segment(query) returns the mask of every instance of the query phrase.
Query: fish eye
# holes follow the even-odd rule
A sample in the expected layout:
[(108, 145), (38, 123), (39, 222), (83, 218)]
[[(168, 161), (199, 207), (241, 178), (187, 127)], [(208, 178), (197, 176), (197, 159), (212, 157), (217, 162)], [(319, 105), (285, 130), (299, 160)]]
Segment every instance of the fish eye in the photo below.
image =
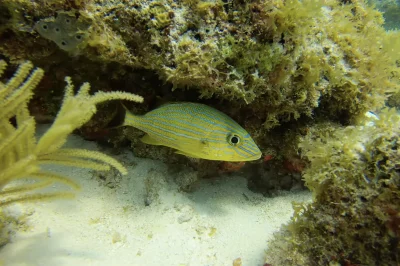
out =
[(228, 138), (228, 143), (233, 146), (235, 146), (239, 144), (240, 142), (240, 137), (236, 135), (232, 134), (233, 135), (229, 135)]

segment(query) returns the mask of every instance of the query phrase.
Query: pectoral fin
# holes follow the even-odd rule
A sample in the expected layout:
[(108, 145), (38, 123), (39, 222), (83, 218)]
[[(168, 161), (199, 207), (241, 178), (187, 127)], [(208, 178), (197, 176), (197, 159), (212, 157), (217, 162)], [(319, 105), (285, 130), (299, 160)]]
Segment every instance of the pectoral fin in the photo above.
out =
[(153, 138), (147, 134), (141, 138), (141, 141), (146, 144), (153, 145), (162, 145), (162, 143), (161, 143), (157, 140)]

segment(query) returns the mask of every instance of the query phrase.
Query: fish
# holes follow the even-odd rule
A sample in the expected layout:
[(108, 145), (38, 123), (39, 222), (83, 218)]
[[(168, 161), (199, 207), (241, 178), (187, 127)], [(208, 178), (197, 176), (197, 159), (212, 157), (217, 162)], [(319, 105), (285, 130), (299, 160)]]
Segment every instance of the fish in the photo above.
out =
[(178, 102), (165, 104), (143, 115), (136, 115), (126, 110), (123, 126), (130, 126), (141, 130), (147, 133), (141, 138), (141, 142), (152, 145), (161, 145), (175, 149), (177, 154), (184, 155), (191, 158), (233, 162), (253, 161), (261, 158), (261, 151), (248, 132), (227, 115), (209, 106), (203, 104), (190, 102)]

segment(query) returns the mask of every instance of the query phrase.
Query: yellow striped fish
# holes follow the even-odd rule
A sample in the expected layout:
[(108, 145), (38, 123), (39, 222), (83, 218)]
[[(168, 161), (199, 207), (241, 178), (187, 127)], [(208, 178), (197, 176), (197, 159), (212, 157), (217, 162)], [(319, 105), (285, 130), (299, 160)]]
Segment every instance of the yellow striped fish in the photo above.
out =
[(141, 140), (147, 144), (166, 146), (177, 150), (176, 153), (191, 157), (211, 160), (230, 161), (247, 161), (256, 160), (261, 157), (261, 152), (247, 131), (228, 116), (218, 110), (202, 104), (185, 102), (186, 103), (173, 103), (164, 105), (141, 116), (134, 115), (127, 111), (123, 125), (135, 127), (147, 133)]

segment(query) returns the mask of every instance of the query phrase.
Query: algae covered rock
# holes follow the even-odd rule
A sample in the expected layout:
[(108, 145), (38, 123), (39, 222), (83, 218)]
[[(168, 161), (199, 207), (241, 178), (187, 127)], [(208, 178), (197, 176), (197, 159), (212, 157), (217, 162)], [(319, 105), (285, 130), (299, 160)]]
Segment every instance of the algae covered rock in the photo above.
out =
[[(395, 32), (386, 32), (383, 27), (382, 14), (362, 1), (296, 1), (238, 1), (234, 0), (224, 1), (138, 1), (77, 1), (73, 4), (54, 1), (22, 1), (18, 4), (10, 0), (4, 0), (0, 5), (0, 9), (6, 13), (4, 27), (0, 29), (1, 38), (6, 40), (0, 46), (0, 53), (13, 60), (22, 56), (31, 60), (58, 57), (55, 46), (45, 47), (46, 54), (30, 51), (45, 48), (41, 38), (57, 43), (59, 49), (99, 62), (98, 72), (104, 71), (104, 65), (114, 62), (114, 76), (127, 66), (136, 69), (147, 69), (155, 72), (163, 82), (167, 82), (174, 89), (181, 90), (179, 94), (190, 95), (185, 89), (196, 93), (199, 97), (216, 99), (228, 102), (231, 107), (238, 108), (248, 105), (250, 120), (262, 124), (266, 129), (307, 116), (318, 115), (346, 123), (352, 123), (365, 112), (382, 106), (387, 94), (399, 90), (399, 34)], [(62, 38), (52, 31), (58, 29), (65, 33)], [(15, 43), (23, 48), (15, 51)]]
[[(305, 184), (315, 194), (315, 201), (309, 205), (295, 205), (296, 214), (284, 233), (289, 242), (278, 240), (268, 253), (268, 261), (278, 265), (324, 265), (329, 263), (379, 265), (393, 265), (399, 261), (399, 154), (398, 150), (399, 122), (395, 110), (383, 111), (372, 124), (344, 127), (362, 121), (365, 112), (380, 110), (390, 95), (389, 105), (399, 107), (400, 83), (400, 32), (386, 31), (382, 13), (362, 0), (292, 0), (252, 1), (230, 0), (219, 1), (195, 0), (114, 0), (94, 1), (2, 0), (0, 4), (0, 57), (14, 64), (29, 59), (53, 74), (40, 84), (37, 96), (40, 107), (57, 102), (57, 88), (67, 72), (76, 80), (87, 80), (100, 90), (120, 90), (134, 92), (144, 96), (145, 103), (135, 109), (135, 113), (144, 113), (156, 107), (159, 102), (176, 101), (202, 102), (223, 111), (248, 130), (265, 153), (271, 148), (277, 151), (276, 158), (298, 158), (298, 137), (307, 135), (300, 145), (304, 160), (308, 159), (311, 166), (304, 171)], [(171, 156), (171, 150), (138, 144), (137, 138), (141, 132), (133, 132), (131, 141), (137, 155), (163, 159), (176, 162), (181, 158)], [(272, 167), (263, 162), (256, 169), (254, 177), (261, 176), (267, 188), (283, 186), (268, 178), (275, 175), (273, 168), (280, 170), (280, 165)], [(114, 112), (106, 105), (101, 123), (91, 123), (90, 130), (99, 125), (106, 127)], [(183, 188), (190, 187), (195, 177), (177, 181)], [(304, 164), (287, 182), (289, 187), (303, 171)], [(284, 259), (272, 251), (287, 249)], [(115, 139), (126, 139), (119, 134)], [(393, 15), (397, 12), (392, 4)]]
[[(0, 56), (15, 64), (28, 58), (53, 75), (41, 83), (32, 107), (54, 115), (61, 95), (62, 79), (67, 73), (75, 80), (89, 82), (102, 91), (121, 90), (143, 95), (146, 101), (139, 107), (129, 106), (138, 114), (143, 114), (166, 102), (186, 101), (203, 103), (216, 108), (230, 116), (247, 130), (265, 154), (270, 148), (278, 151), (274, 159), (282, 161), (275, 168), (279, 171), (287, 161), (297, 158), (297, 139), (315, 123), (332, 121), (342, 124), (354, 124), (367, 111), (380, 109), (390, 95), (396, 101), (400, 86), (400, 35), (398, 31), (385, 32), (382, 13), (363, 1), (315, 0), (241, 1), (237, 0), (217, 1), (184, 0), (84, 1), (4, 0), (0, 2)], [(86, 130), (116, 145), (127, 138), (117, 131), (115, 137), (103, 136), (104, 128), (116, 112), (108, 104), (99, 112), (107, 115), (95, 117)], [(167, 156), (171, 152), (139, 144), (132, 140), (135, 154), (157, 159), (161, 157), (170, 162), (185, 161), (180, 157)], [(270, 168), (262, 166), (262, 176), (272, 176)], [(64, 33), (60, 36), (53, 32), (58, 28)], [(134, 132), (132, 139), (138, 136), (140, 132)], [(48, 27), (50, 35), (42, 26)]]
[(310, 161), (310, 166), (304, 173), (305, 185), (313, 192), (314, 200), (312, 204), (294, 204), (295, 213), (291, 221), (277, 239), (271, 242), (271, 246), (268, 251), (266, 260), (275, 265), (398, 265), (400, 258), (400, 149), (399, 145), (400, 127), (400, 116), (395, 109), (385, 109), (379, 114), (379, 118), (372, 116), (371, 120), (363, 125), (342, 128), (331, 124), (316, 128), (304, 140), (300, 145), (305, 155)]

